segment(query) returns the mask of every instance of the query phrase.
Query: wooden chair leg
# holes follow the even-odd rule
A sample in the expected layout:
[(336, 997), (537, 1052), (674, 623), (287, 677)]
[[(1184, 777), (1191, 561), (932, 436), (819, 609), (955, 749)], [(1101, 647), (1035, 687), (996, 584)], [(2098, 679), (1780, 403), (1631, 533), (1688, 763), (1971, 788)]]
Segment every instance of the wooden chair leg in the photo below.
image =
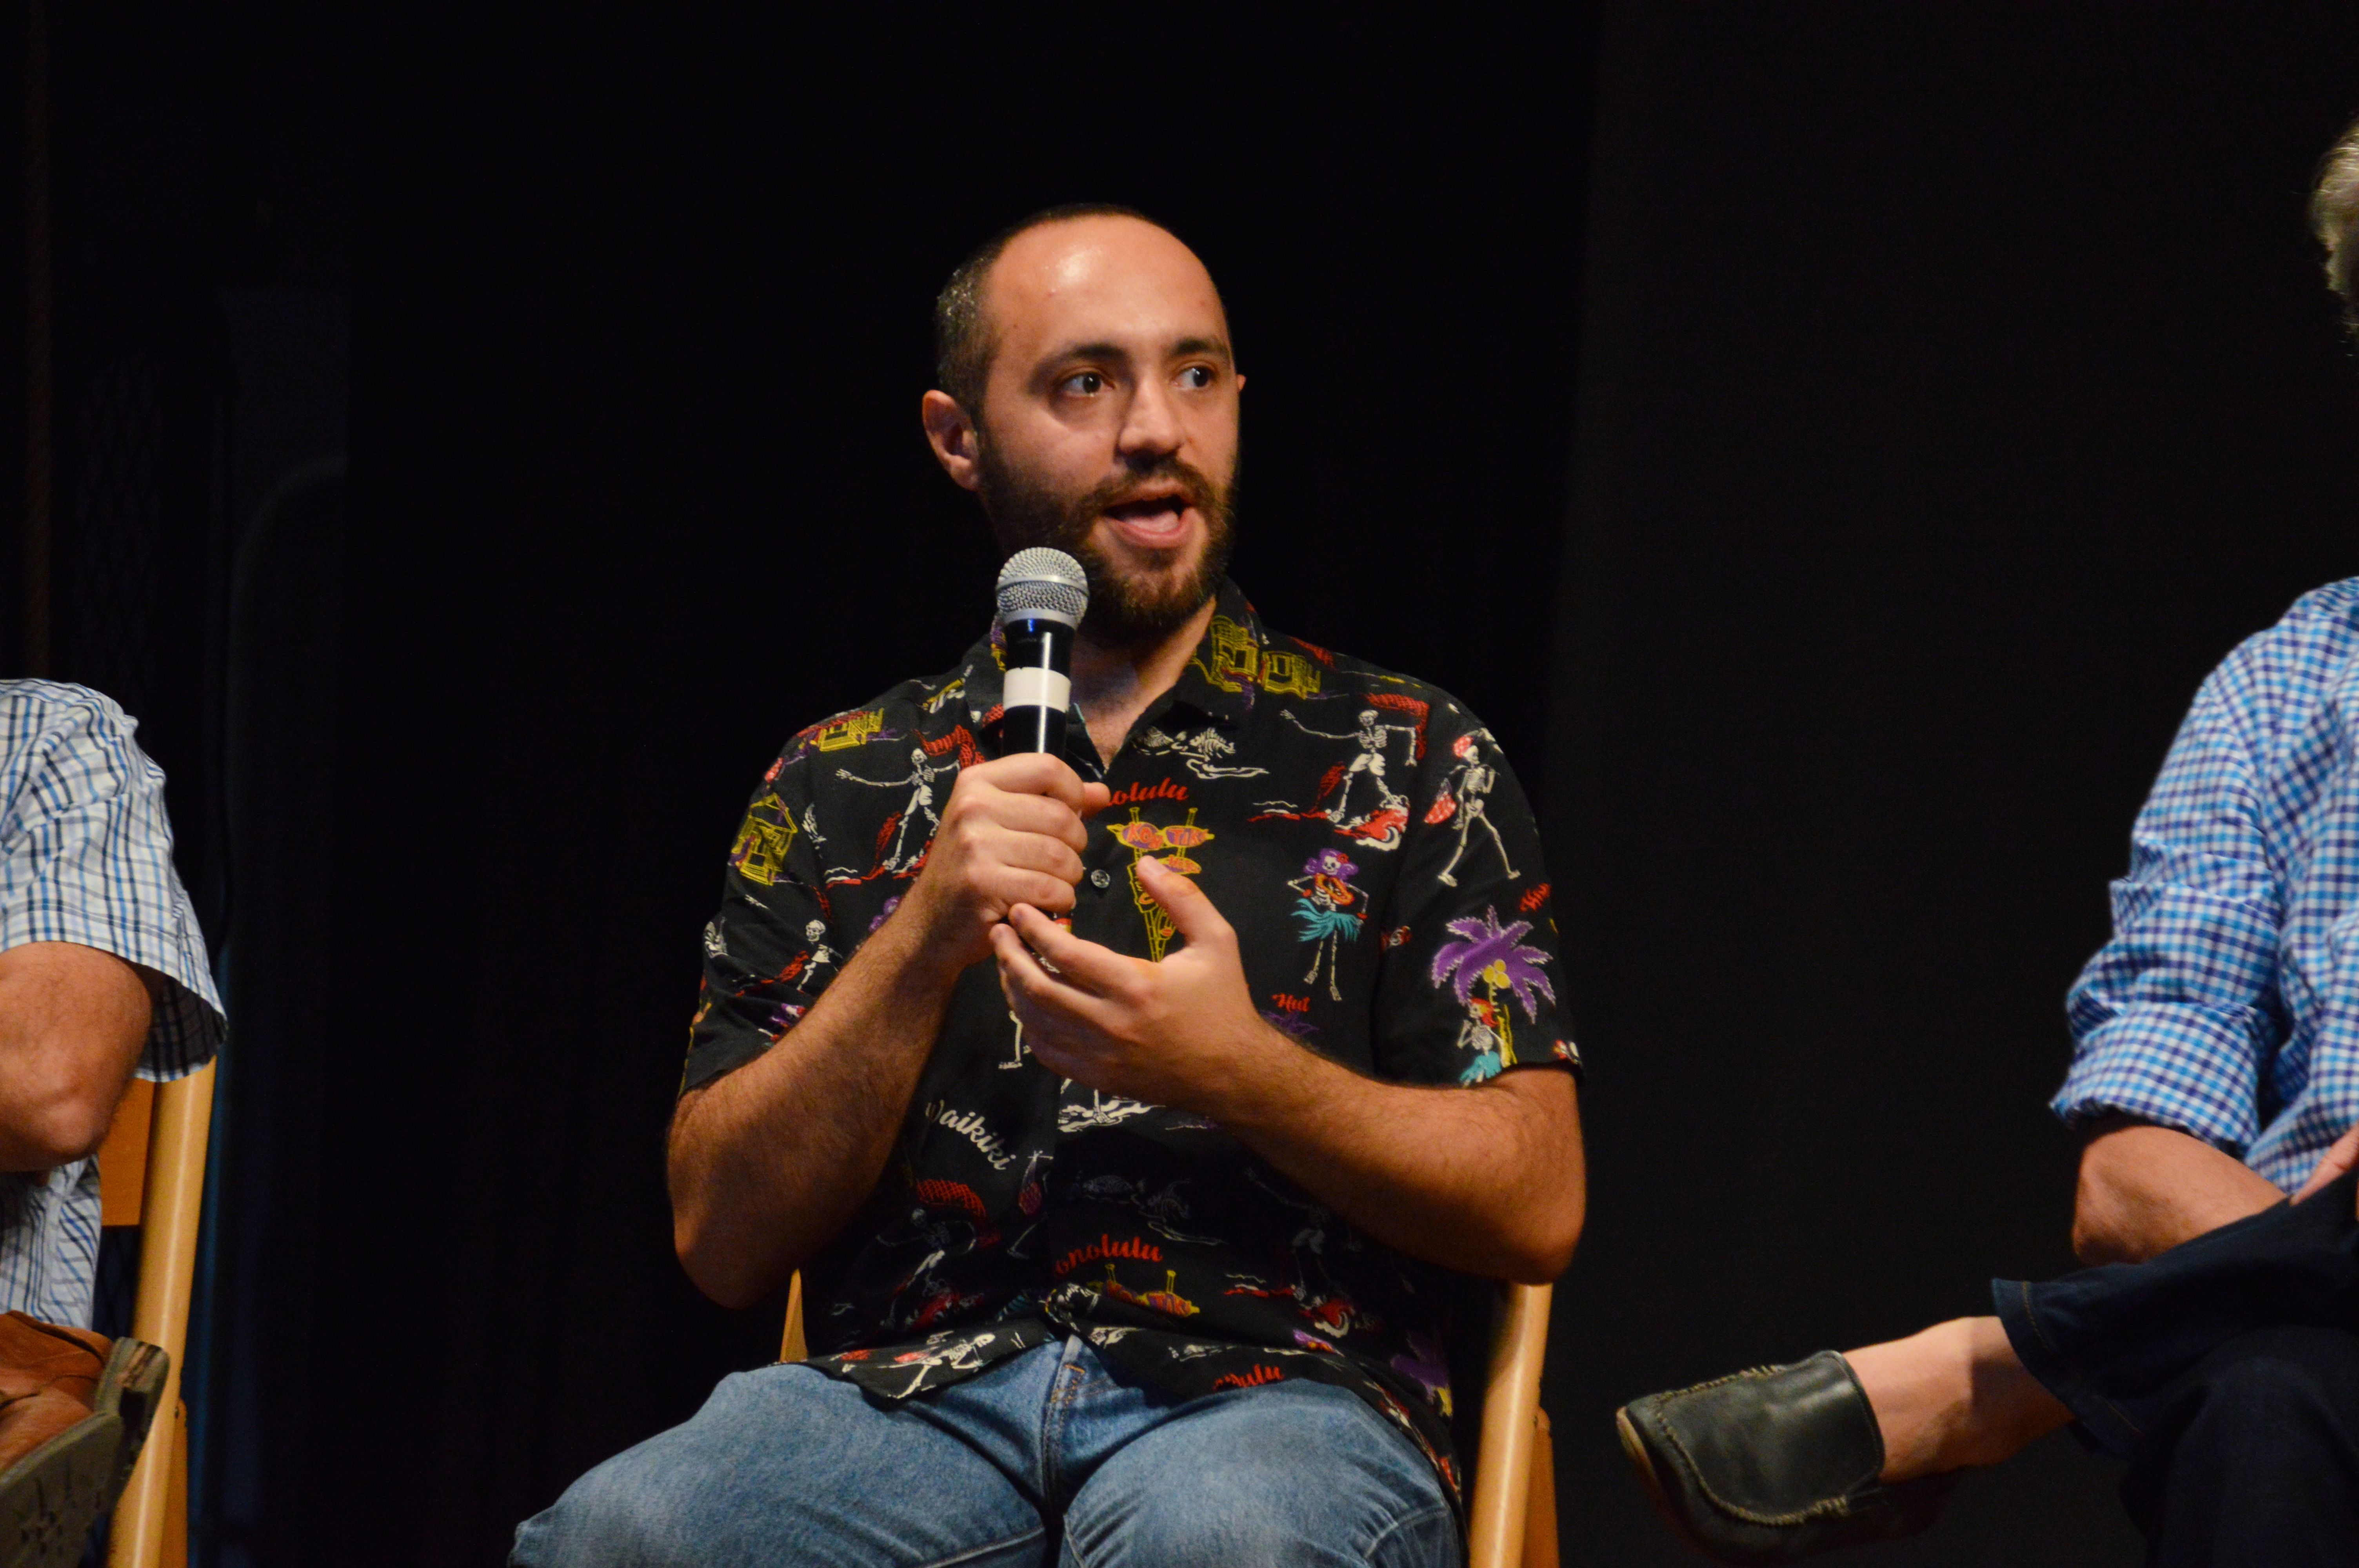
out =
[(1535, 1411), (1536, 1432), (1529, 1469), (1529, 1490), (1520, 1568), (1559, 1568), (1559, 1542), (1551, 1427), (1545, 1411)]
[(186, 1403), (176, 1400), (169, 1433), (158, 1435), (168, 1436), (171, 1444), (167, 1508), (159, 1568), (187, 1568), (189, 1558), (189, 1444)]
[(1469, 1568), (1512, 1568), (1523, 1562), (1534, 1450), (1546, 1430), (1538, 1423), (1538, 1394), (1552, 1286), (1515, 1284), (1506, 1288), (1494, 1330), (1474, 1481), (1468, 1509)]
[(171, 1359), (158, 1419), (114, 1514), (109, 1534), (108, 1568), (161, 1568), (168, 1519), (178, 1517), (185, 1539), (185, 1510), (172, 1508), (174, 1464), (185, 1466), (185, 1432), (179, 1414), (202, 1192), (202, 1180), (216, 1067), (212, 1064), (158, 1090), (149, 1146), (133, 1335), (163, 1349)]

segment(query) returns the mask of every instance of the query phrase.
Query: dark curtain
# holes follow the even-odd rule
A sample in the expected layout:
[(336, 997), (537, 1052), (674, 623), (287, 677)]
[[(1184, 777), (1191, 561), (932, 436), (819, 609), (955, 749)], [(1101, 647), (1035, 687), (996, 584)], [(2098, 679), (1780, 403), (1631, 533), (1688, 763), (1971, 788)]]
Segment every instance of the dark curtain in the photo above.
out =
[[(1763, 3), (1622, 5), (1603, 33), (1577, 481), (1551, 738), (1551, 849), (1578, 924), (1574, 988), (1596, 1064), (1587, 1098), (1594, 1221), (1560, 1295), (1549, 1390), (1565, 1437), (1561, 1503), (1581, 1562), (1689, 1563), (1623, 1474), (1604, 1414), (1632, 1394), (1990, 1311), (1987, 1279), (2065, 1270), (2075, 1146), (2042, 1108), (2067, 1065), (2062, 995), (2109, 926), (2104, 883), (2127, 867), (2129, 824), (2201, 676), (2305, 589), (2359, 569), (2359, 391), (2302, 221), (2313, 166), (2359, 101), (2359, 16), (2343, 6)], [(2130, 1564), (2141, 1554), (2109, 1496), (2116, 1472), (2060, 1436), (1958, 1492), (1936, 1532), (1876, 1555), (1890, 1564)]]

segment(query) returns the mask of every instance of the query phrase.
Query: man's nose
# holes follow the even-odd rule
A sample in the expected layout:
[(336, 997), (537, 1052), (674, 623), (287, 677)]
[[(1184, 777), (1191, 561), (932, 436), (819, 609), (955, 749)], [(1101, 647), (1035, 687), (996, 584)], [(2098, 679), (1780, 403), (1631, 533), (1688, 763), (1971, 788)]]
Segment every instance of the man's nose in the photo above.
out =
[(1129, 402), (1118, 439), (1118, 453), (1133, 464), (1155, 460), (1178, 451), (1185, 440), (1184, 431), (1169, 388), (1152, 380), (1139, 386)]

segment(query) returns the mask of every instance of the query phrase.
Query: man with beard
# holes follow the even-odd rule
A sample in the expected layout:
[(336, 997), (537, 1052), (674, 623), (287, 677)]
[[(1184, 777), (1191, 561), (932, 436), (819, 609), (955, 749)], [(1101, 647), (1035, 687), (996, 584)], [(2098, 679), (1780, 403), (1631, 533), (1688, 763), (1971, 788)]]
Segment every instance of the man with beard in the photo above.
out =
[[(937, 304), (940, 386), (922, 400), (927, 437), (951, 479), (978, 494), (1003, 549), (1053, 544), (1085, 564), (1091, 600), (1075, 644), (1069, 753), (992, 756), (1002, 679), (995, 633), (952, 670), (800, 733), (764, 777), (733, 851), (669, 1150), (678, 1250), (692, 1279), (719, 1303), (751, 1305), (803, 1271), (814, 1359), (728, 1378), (696, 1417), (596, 1468), (518, 1532), (516, 1563), (1453, 1563), (1462, 1552), (1444, 1346), (1489, 1279), (1550, 1280), (1574, 1248), (1585, 1207), (1572, 1049), (1555, 1014), (1553, 926), (1530, 813), (1486, 730), (1444, 692), (1268, 631), (1223, 572), (1234, 534), (1240, 389), (1222, 302), (1201, 261), (1164, 228), (1117, 208), (1042, 213), (989, 243), (956, 272)], [(1484, 807), (1511, 852), (1494, 873), (1445, 884), (1453, 773), (1472, 748), (1497, 773)], [(1320, 805), (1358, 752), (1363, 715), (1377, 715), (1408, 812), (1360, 822)], [(940, 816), (919, 856), (888, 855), (919, 790)], [(1210, 732), (1238, 765), (1210, 777), (1177, 763)], [(1499, 1041), (1481, 1061), (1462, 1042), (1478, 1016)], [(810, 932), (847, 960), (823, 977)]]

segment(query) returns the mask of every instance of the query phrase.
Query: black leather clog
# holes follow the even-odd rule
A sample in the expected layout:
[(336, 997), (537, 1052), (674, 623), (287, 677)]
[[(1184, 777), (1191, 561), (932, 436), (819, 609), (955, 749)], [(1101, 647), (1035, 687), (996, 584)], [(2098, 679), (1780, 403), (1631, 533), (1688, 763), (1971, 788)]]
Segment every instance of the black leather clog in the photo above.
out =
[(1840, 1547), (1914, 1534), (1930, 1525), (1959, 1476), (1951, 1473), (1889, 1487), (1877, 1480), (1886, 1454), (1873, 1410), (1844, 1357), (1830, 1350), (1794, 1365), (1759, 1368), (1632, 1401), (1615, 1416), (1622, 1444), (1662, 1513), (1689, 1542), (1720, 1562), (1734, 1564), (1788, 1563)]

